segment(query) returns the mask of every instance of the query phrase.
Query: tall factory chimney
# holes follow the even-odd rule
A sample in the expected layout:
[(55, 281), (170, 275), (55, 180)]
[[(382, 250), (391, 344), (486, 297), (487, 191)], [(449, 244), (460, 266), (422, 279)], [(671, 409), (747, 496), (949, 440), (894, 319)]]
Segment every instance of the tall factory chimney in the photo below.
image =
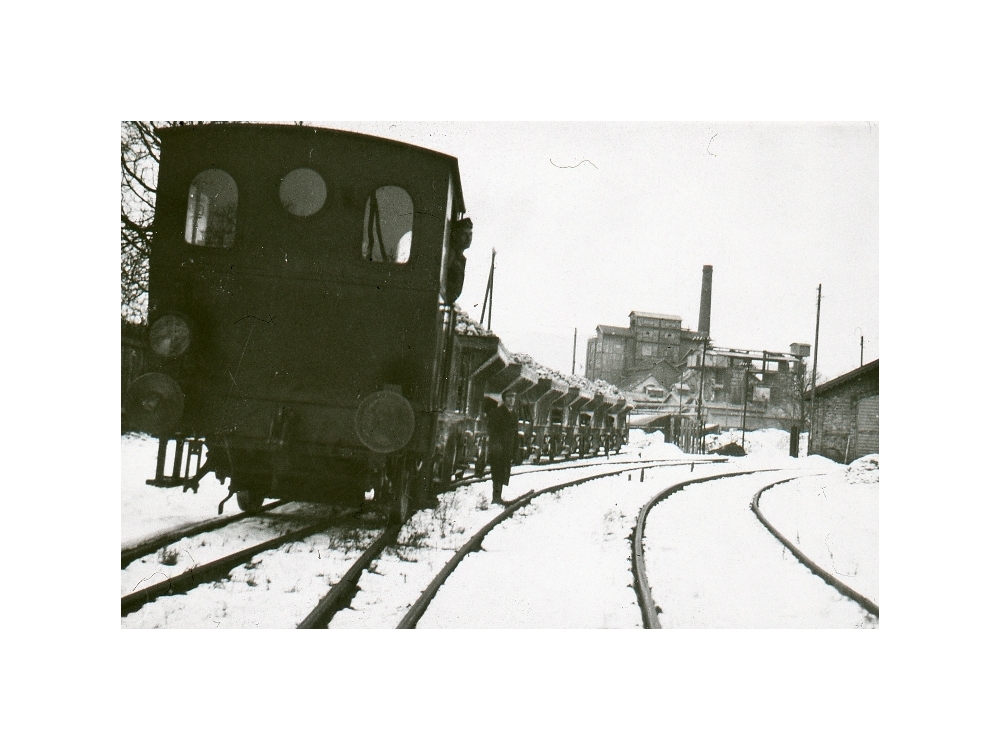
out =
[(704, 265), (701, 292), (701, 299), (698, 331), (706, 334), (710, 334), (711, 301), (712, 297), (712, 285), (713, 265)]

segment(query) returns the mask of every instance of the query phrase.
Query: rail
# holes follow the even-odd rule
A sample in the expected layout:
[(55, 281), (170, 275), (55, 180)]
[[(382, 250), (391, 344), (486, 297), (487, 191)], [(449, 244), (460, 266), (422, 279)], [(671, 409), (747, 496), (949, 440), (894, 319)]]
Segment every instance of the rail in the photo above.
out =
[(782, 544), (804, 565), (812, 572), (845, 596), (856, 602), (863, 608), (876, 617), (879, 617), (879, 607), (873, 602), (848, 586), (830, 574), (808, 558), (801, 551), (779, 532), (764, 516), (759, 507), (760, 496), (766, 491), (778, 485), (792, 481), (801, 477), (792, 477), (767, 485), (754, 494), (751, 504), (751, 509), (768, 531)]
[(651, 509), (658, 503), (679, 491), (691, 485), (727, 478), (780, 470), (778, 469), (758, 469), (718, 474), (691, 479), (672, 485), (655, 496), (644, 504), (638, 515), (631, 539), (632, 545), (632, 561), (634, 588), (642, 616), (643, 627), (647, 629), (660, 629), (659, 614), (660, 610), (653, 599), (646, 574), (643, 541), (646, 520)]
[[(518, 510), (524, 507), (540, 496), (553, 493), (591, 481), (638, 470), (637, 465), (600, 473), (562, 483), (540, 490), (532, 490), (516, 498), (508, 503), (504, 503), (507, 507), (471, 537), (451, 558), (409, 609), (398, 625), (397, 629), (414, 629), (442, 585), (469, 553), (482, 549), (482, 543), (486, 536), (498, 525), (512, 516)], [(664, 461), (655, 465), (670, 466), (672, 462)]]
[(147, 604), (162, 596), (182, 594), (201, 584), (222, 578), (238, 565), (247, 563), (258, 554), (279, 547), (284, 544), (300, 540), (333, 526), (339, 518), (332, 514), (321, 520), (307, 526), (205, 564), (191, 568), (178, 575), (120, 598), (122, 617), (137, 611)]

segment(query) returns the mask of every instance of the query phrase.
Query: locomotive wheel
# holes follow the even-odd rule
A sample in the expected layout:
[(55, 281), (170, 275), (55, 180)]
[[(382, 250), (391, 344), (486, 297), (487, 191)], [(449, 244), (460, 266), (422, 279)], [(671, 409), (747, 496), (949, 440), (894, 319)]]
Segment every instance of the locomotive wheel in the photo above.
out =
[(241, 490), (236, 493), (237, 504), (241, 511), (248, 512), (255, 512), (260, 510), (264, 502), (264, 497), (262, 492), (251, 490)]

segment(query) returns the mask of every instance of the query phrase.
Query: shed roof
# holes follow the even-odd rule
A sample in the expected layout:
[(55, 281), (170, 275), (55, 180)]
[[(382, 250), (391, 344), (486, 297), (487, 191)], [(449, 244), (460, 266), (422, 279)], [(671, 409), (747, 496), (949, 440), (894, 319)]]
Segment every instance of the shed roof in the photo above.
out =
[[(871, 362), (837, 377), (816, 387), (816, 394), (819, 395), (829, 390), (834, 389), (848, 382), (870, 374), (873, 372), (877, 374), (878, 370), (879, 360), (877, 359)], [(811, 388), (806, 394), (807, 399), (811, 393)]]
[(676, 410), (672, 412), (657, 412), (637, 415), (629, 417), (629, 426), (632, 428), (654, 428), (658, 426), (666, 426), (672, 416), (676, 416)]

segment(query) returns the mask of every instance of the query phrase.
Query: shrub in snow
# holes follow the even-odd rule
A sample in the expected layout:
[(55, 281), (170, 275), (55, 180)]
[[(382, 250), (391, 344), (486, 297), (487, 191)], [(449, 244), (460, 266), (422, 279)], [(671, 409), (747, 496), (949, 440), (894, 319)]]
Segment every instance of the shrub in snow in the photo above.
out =
[(739, 443), (732, 442), (707, 451), (711, 454), (726, 456), (732, 456), (741, 457), (746, 455), (746, 451), (741, 447)]

